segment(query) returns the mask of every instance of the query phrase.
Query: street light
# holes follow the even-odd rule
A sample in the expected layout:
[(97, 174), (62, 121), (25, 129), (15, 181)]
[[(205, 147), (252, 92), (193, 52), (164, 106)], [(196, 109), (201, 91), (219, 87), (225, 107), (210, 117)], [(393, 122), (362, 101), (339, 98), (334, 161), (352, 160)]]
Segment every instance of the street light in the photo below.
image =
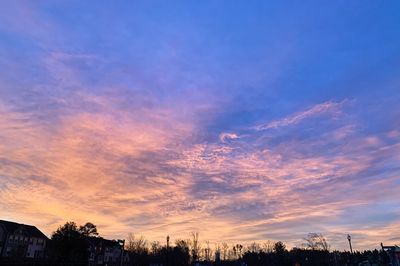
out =
[(167, 251), (169, 247), (169, 241), (170, 239), (169, 234), (166, 239), (167, 241)]
[(350, 249), (351, 253), (353, 253), (352, 250), (351, 237), (348, 233), (347, 238), (349, 242)]
[(166, 265), (169, 266), (169, 244), (170, 238), (168, 234), (166, 239), (167, 241), (167, 247), (166, 254), (167, 254), (166, 258), (167, 262), (166, 260)]

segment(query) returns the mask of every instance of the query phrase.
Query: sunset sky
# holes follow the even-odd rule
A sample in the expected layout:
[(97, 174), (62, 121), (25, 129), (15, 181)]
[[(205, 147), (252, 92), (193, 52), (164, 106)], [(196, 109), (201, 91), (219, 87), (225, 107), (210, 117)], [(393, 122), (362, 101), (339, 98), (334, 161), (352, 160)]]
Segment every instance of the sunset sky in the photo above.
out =
[(105, 238), (125, 238), (131, 232), (151, 240), (188, 238), (191, 231), (199, 231), (201, 241), (237, 243), (262, 242), (267, 239), (284, 241), (288, 247), (299, 246), (307, 232), (324, 233), (333, 249), (348, 249), (346, 234), (352, 234), (354, 249), (379, 248), (379, 243), (400, 244), (400, 1), (81, 1), (1, 1), (0, 8), (0, 219), (35, 225), (48, 235), (66, 221), (93, 222)]

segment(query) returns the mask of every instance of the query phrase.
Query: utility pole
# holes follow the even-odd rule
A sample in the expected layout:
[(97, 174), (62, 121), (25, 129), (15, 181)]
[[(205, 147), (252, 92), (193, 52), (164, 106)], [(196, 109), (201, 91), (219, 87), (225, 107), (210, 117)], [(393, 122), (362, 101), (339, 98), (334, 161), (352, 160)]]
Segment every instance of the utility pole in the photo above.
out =
[(350, 252), (353, 253), (352, 249), (351, 238), (351, 237), (348, 233), (347, 237), (349, 244), (350, 248)]

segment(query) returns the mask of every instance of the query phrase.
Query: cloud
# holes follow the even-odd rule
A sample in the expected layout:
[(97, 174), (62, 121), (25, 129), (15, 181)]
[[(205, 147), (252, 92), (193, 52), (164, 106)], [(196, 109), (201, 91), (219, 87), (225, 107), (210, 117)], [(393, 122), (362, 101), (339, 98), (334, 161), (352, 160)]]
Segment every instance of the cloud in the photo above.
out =
[(231, 139), (232, 140), (240, 138), (236, 133), (221, 133), (219, 136), (220, 141), (223, 142), (224, 142)]
[[(116, 193), (132, 198), (139, 202), (148, 195), (159, 195), (166, 198), (169, 190), (178, 187), (184, 183), (177, 184), (173, 175), (156, 168), (158, 162), (153, 162), (154, 157), (146, 158), (145, 153), (162, 153), (174, 139), (183, 137), (192, 130), (178, 121), (165, 121), (165, 110), (160, 110), (158, 115), (154, 109), (149, 112), (142, 110), (137, 120), (123, 111), (116, 111), (113, 106), (106, 104), (100, 113), (75, 112), (69, 115), (64, 114), (57, 124), (46, 126), (39, 124), (27, 114), (16, 112), (2, 105), (0, 138), (4, 140), (0, 146), (1, 155), (2, 201), (6, 205), (18, 207), (18, 219), (32, 216), (36, 208), (40, 208), (43, 217), (51, 217), (57, 221), (61, 219), (91, 219), (101, 223), (107, 219), (118, 219), (118, 217), (111, 218), (118, 210), (125, 209), (127, 215), (134, 215), (134, 211), (128, 211), (129, 207), (119, 207), (113, 203), (120, 199), (110, 196)], [(15, 209), (11, 208), (3, 211), (3, 215), (11, 216)], [(15, 184), (9, 182), (16, 178), (21, 181)], [(32, 195), (28, 201), (25, 196), (27, 192)], [(140, 122), (144, 118), (148, 123)], [(148, 206), (155, 205), (149, 201)], [(103, 214), (108, 209), (108, 215)], [(137, 168), (131, 168), (136, 164)]]
[(346, 101), (338, 102), (328, 101), (316, 105), (304, 111), (300, 112), (294, 114), (279, 120), (272, 121), (265, 124), (262, 124), (255, 127), (256, 130), (263, 130), (274, 129), (288, 126), (295, 125), (308, 118), (314, 117), (320, 115), (326, 114), (327, 113), (336, 115), (340, 113), (340, 109)]
[[(7, 208), (2, 209), (1, 216), (35, 223), (49, 233), (65, 220), (90, 221), (97, 223), (102, 234), (111, 237), (122, 237), (131, 230), (157, 240), (163, 239), (166, 232), (172, 232), (175, 237), (185, 238), (190, 231), (200, 231), (202, 238), (216, 242), (223, 239), (229, 242), (272, 239), (285, 241), (289, 246), (295, 246), (299, 239), (309, 232), (318, 230), (335, 239), (340, 230), (355, 233), (360, 238), (359, 247), (369, 248), (379, 238), (376, 234), (358, 230), (351, 224), (346, 212), (348, 208), (366, 209), (377, 200), (389, 199), (396, 187), (396, 177), (388, 166), (398, 162), (399, 146), (385, 140), (388, 134), (359, 136), (355, 126), (338, 124), (336, 130), (329, 130), (322, 136), (326, 141), (320, 141), (320, 137), (301, 139), (288, 137), (278, 142), (274, 140), (280, 137), (269, 133), (267, 141), (258, 131), (244, 139), (232, 133), (219, 135), (225, 141), (202, 143), (196, 143), (191, 138), (197, 128), (190, 122), (193, 114), (180, 115), (178, 110), (141, 106), (134, 111), (121, 107), (121, 98), (79, 92), (69, 101), (77, 107), (92, 104), (94, 108), (86, 109), (81, 107), (71, 112), (61, 112), (56, 123), (44, 123), (28, 112), (15, 111), (10, 105), (2, 103), (0, 120), (0, 166), (0, 198)], [(335, 149), (325, 150), (327, 143), (335, 144)], [(299, 130), (306, 125), (295, 123)], [(379, 178), (387, 170), (385, 179)], [(346, 219), (350, 225), (342, 227)]]

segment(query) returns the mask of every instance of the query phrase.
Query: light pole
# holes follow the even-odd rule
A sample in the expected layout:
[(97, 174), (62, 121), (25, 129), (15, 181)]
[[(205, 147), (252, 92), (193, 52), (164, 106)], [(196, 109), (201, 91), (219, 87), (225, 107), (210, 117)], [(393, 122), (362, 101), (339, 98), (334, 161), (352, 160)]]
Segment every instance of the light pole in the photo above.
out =
[(167, 241), (167, 246), (166, 255), (167, 259), (166, 257), (167, 260), (167, 264), (166, 262), (167, 266), (169, 266), (169, 242), (170, 238), (168, 234), (166, 239)]
[(347, 237), (349, 244), (351, 253), (353, 253), (352, 249), (351, 238), (351, 237), (348, 233)]
[(167, 251), (169, 247), (169, 241), (170, 239), (169, 234), (166, 239), (167, 241)]

